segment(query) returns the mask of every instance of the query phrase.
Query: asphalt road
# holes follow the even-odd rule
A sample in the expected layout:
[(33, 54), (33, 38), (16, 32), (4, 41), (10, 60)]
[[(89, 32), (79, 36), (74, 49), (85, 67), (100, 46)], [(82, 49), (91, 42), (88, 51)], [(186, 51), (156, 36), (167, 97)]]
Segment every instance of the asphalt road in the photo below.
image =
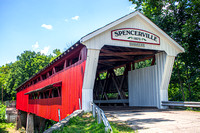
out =
[(109, 121), (112, 121), (121, 122), (125, 123), (135, 130), (140, 133), (200, 133), (200, 112), (189, 111), (179, 110), (175, 110), (169, 109), (165, 110), (161, 110), (149, 108), (140, 108), (120, 107), (101, 107), (104, 111)]

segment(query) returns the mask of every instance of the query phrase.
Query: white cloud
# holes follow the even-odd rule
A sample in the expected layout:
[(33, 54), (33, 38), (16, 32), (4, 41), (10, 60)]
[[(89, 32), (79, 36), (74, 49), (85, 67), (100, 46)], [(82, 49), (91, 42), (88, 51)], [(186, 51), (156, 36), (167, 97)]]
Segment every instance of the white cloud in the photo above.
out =
[(68, 19), (63, 20), (66, 22), (68, 22)]
[(79, 18), (79, 16), (76, 16), (72, 17), (72, 20), (78, 20)]
[(43, 24), (40, 26), (49, 30), (50, 30), (54, 27), (51, 25)]
[(131, 11), (135, 11), (136, 9), (135, 10), (136, 4), (132, 4), (134, 5), (129, 6), (129, 10)]
[(12, 61), (7, 61), (6, 64), (10, 64), (11, 62)]
[(36, 42), (33, 46), (32, 44), (32, 47), (34, 50), (39, 48), (39, 44), (37, 40)]
[(45, 48), (41, 50), (40, 53), (43, 54), (47, 55), (48, 52), (50, 48), (50, 46), (45, 46), (47, 47), (43, 47)]

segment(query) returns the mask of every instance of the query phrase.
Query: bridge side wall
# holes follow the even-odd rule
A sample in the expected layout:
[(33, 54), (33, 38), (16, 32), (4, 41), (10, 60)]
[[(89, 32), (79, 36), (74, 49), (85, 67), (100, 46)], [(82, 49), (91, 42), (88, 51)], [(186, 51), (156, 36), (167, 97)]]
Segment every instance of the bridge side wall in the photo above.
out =
[[(58, 110), (59, 108), (60, 110), (61, 119), (63, 119), (74, 111), (78, 109), (79, 109), (79, 99), (80, 99), (82, 103), (82, 90), (83, 80), (85, 69), (86, 60), (84, 60), (74, 64), (67, 68), (38, 83), (29, 87), (28, 88), (17, 93), (17, 101), (16, 108), (19, 110), (24, 111), (30, 113), (36, 114), (36, 115), (47, 119), (51, 119), (55, 121), (59, 121)], [(30, 100), (28, 95), (24, 94), (28, 92), (39, 88), (42, 88), (53, 83), (59, 82), (62, 81), (62, 84), (61, 97), (50, 98), (44, 99), (36, 99)]]
[(154, 66), (138, 69), (129, 72), (128, 75), (129, 96), (129, 106), (149, 106), (156, 107), (157, 105), (158, 91), (156, 85), (154, 81), (156, 80), (156, 76), (155, 69), (156, 71), (156, 67), (154, 64)]
[(156, 54), (156, 65), (144, 68), (134, 70), (129, 72), (128, 75), (129, 96), (129, 105), (132, 106), (146, 106), (150, 107), (165, 108), (161, 106), (161, 101), (168, 101), (168, 87), (170, 79), (174, 61), (175, 56), (168, 56), (165, 52), (161, 52), (163, 53)]

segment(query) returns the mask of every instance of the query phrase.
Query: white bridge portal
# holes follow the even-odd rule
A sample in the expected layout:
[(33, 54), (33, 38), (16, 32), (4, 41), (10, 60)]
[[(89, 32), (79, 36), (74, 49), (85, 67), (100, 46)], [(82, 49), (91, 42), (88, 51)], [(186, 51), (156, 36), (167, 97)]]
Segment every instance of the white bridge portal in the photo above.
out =
[[(170, 79), (174, 62), (175, 56), (179, 53), (184, 52), (183, 48), (157, 26), (141, 13), (139, 11), (135, 11), (85, 36), (81, 38), (80, 42), (87, 47), (87, 58), (84, 78), (82, 92), (82, 106), (85, 111), (91, 110), (89, 103), (93, 101), (100, 102), (100, 100), (106, 100), (108, 102), (121, 101), (124, 105), (128, 100), (129, 106), (144, 106), (162, 108), (167, 108), (161, 105), (161, 101), (168, 101), (168, 86)], [(118, 68), (121, 66), (125, 66), (125, 70), (124, 75), (123, 82), (127, 82), (128, 88), (124, 87), (124, 83), (123, 83), (117, 79), (116, 75), (112, 72), (114, 68)], [(134, 69), (134, 63), (147, 60), (152, 58), (152, 64), (150, 67), (139, 69)], [(115, 99), (107, 99), (107, 93), (113, 90), (108, 88), (113, 88), (117, 91), (119, 96)], [(101, 72), (107, 72), (107, 76), (106, 79), (101, 81), (97, 87), (94, 85), (102, 79), (98, 77)], [(128, 91), (128, 97), (125, 95), (126, 91)]]

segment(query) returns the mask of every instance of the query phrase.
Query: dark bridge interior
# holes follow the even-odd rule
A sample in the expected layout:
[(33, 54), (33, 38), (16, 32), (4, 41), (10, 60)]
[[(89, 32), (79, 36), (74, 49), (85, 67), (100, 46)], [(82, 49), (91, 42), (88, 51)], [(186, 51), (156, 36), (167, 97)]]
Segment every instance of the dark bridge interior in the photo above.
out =
[(96, 77), (93, 94), (94, 102), (100, 106), (101, 105), (124, 105), (124, 106), (128, 105), (128, 71), (135, 70), (135, 64), (149, 59), (150, 65), (154, 65), (155, 63), (155, 54), (159, 52), (159, 51), (152, 50), (148, 50), (133, 48), (121, 47), (111, 46), (105, 45), (101, 50), (100, 52), (98, 64)]
[(159, 51), (149, 50), (139, 49), (135, 48), (131, 48), (121, 47), (111, 46), (105, 45), (101, 50), (100, 52), (98, 66), (97, 71), (100, 72), (113, 68), (114, 68), (125, 65), (126, 64), (135, 62), (135, 63), (146, 60), (154, 58), (154, 55)]

